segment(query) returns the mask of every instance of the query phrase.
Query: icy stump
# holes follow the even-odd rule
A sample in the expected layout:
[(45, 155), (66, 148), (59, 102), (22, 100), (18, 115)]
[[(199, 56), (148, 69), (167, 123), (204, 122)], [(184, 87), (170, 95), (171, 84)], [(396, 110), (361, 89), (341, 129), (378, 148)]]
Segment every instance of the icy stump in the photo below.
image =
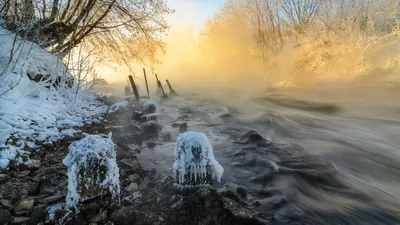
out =
[(223, 167), (215, 160), (212, 147), (210, 142), (204, 133), (192, 132), (185, 132), (178, 136), (175, 146), (174, 155), (175, 157), (173, 167), (178, 187), (182, 189), (195, 189), (202, 186), (211, 186), (213, 178), (216, 178), (219, 183), (224, 171)]
[(63, 162), (68, 168), (68, 191), (66, 199), (66, 203), (69, 208), (77, 211), (81, 205), (91, 201), (96, 198), (108, 198), (101, 203), (104, 205), (113, 205), (119, 203), (120, 188), (119, 177), (119, 169), (116, 163), (116, 155), (115, 146), (111, 139), (111, 134), (107, 135), (88, 135), (84, 138), (71, 144), (69, 147), (69, 152)]

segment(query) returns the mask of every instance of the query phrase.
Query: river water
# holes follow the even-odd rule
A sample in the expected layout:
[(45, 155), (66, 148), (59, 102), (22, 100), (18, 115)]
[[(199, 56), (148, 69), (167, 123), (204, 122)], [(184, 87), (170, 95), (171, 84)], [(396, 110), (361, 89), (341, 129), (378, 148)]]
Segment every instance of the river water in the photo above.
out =
[[(196, 92), (188, 90), (183, 94), (158, 102), (159, 121), (164, 127), (162, 132), (170, 133), (174, 141), (180, 132), (171, 124), (186, 122), (189, 130), (204, 132), (212, 143), (216, 159), (224, 167), (225, 171), (220, 184), (215, 181), (215, 187), (222, 189), (236, 189), (239, 185), (248, 191), (247, 203), (249, 207), (264, 214), (270, 224), (333, 224), (399, 224), (400, 212), (400, 89), (396, 87), (375, 87), (325, 88), (308, 90), (296, 89), (286, 89), (243, 92), (234, 89)], [(158, 173), (172, 176), (172, 166), (174, 142), (159, 143), (155, 148), (146, 148), (139, 155), (142, 165), (147, 169), (156, 168)], [(265, 141), (255, 140), (244, 141), (243, 136), (250, 131), (254, 131), (263, 137)]]

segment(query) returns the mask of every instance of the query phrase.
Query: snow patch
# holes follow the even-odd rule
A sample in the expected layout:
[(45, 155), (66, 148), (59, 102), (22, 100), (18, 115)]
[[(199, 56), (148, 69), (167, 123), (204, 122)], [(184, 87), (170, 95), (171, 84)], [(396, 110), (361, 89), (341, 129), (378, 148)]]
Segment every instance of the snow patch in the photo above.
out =
[(14, 161), (18, 164), (29, 164), (30, 162), (30, 160), (28, 158), (29, 152), (21, 150), (19, 148), (12, 146), (2, 146), (4, 147), (0, 147), (0, 168), (4, 170), (8, 169), (9, 167), (10, 161)]
[(179, 172), (179, 183), (183, 183), (185, 174), (189, 172), (192, 177), (193, 175), (196, 181), (198, 177), (205, 177), (208, 171), (212, 176), (217, 178), (218, 182), (220, 182), (222, 175), (224, 171), (223, 167), (216, 161), (213, 153), (213, 149), (211, 143), (204, 133), (195, 132), (186, 132), (179, 135), (176, 142), (174, 152), (175, 159), (174, 162), (173, 167), (175, 174)]
[(116, 103), (110, 106), (109, 108), (109, 112), (114, 112), (120, 109), (127, 107), (129, 103), (127, 102), (129, 101), (122, 101), (117, 103)]
[[(73, 83), (71, 88), (66, 85), (66, 81), (72, 78), (65, 65), (59, 57), (51, 54), (34, 43), (27, 41), (0, 27), (0, 142), (0, 146), (4, 146), (12, 152), (16, 146), (21, 150), (25, 146), (36, 149), (38, 142), (50, 144), (66, 135), (71, 135), (72, 129), (99, 121), (99, 115), (104, 114), (108, 107), (97, 100), (96, 96), (90, 93), (87, 87)], [(38, 82), (29, 80), (39, 74), (47, 77)], [(2, 168), (7, 167), (10, 159), (6, 158), (0, 158)], [(60, 79), (60, 85), (54, 85), (56, 79)], [(14, 56), (10, 60), (10, 55)], [(15, 43), (13, 48), (14, 39)]]

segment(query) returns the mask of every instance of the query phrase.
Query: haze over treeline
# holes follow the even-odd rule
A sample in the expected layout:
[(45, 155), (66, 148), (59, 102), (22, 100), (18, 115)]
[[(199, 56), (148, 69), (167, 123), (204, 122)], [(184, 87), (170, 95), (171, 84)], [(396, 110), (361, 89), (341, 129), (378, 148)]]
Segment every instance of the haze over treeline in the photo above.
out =
[(230, 83), (234, 81), (250, 81), (261, 85), (274, 84), (287, 86), (300, 85), (315, 85), (315, 82), (324, 79), (357, 82), (374, 82), (378, 80), (397, 80), (400, 66), (399, 43), (399, 2), (384, 0), (371, 1), (361, 0), (330, 0), (326, 1), (312, 0), (227, 0), (221, 10), (207, 20), (204, 27), (198, 36), (194, 36), (190, 28), (171, 33), (167, 40), (166, 55), (159, 58), (163, 65), (156, 65), (157, 70), (168, 75), (187, 82), (202, 81), (224, 83)]
[(286, 86), (301, 85), (314, 85), (318, 80), (335, 79), (356, 82), (374, 82), (384, 80), (398, 80), (400, 62), (399, 13), (399, 1), (393, 0), (295, 0), (227, 0), (221, 9), (205, 21), (204, 26), (199, 32), (190, 27), (177, 27), (173, 24), (168, 24), (166, 17), (175, 11), (168, 2), (160, 0), (152, 1), (120, 0), (105, 1), (99, 0), (54, 0), (32, 1), (0, 0), (1, 26), (13, 31), (53, 53), (61, 56), (74, 74), (78, 74), (78, 79), (85, 79), (107, 73), (107, 79), (124, 82), (128, 74), (142, 75), (141, 69), (145, 67), (177, 82), (213, 82), (218, 84), (247, 81), (263, 85), (273, 84)]

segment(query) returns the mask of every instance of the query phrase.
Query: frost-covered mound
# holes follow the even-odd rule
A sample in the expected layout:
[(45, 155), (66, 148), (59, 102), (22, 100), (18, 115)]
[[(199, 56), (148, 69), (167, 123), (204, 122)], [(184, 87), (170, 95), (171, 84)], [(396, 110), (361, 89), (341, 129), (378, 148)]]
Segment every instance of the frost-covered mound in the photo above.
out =
[[(61, 59), (47, 52), (34, 43), (17, 38), (13, 47), (15, 35), (0, 27), (0, 142), (1, 152), (6, 151), (13, 146), (21, 150), (26, 147), (35, 148), (38, 143), (50, 144), (64, 136), (79, 132), (78, 128), (101, 119), (100, 115), (106, 112), (107, 107), (97, 101), (96, 97), (89, 93), (84, 86), (69, 82), (72, 77)], [(6, 162), (10, 160), (9, 154), (5, 159), (1, 153), (0, 158), (3, 168), (8, 166)], [(39, 82), (30, 80), (41, 76)]]
[(184, 183), (188, 172), (191, 180), (193, 177), (195, 181), (199, 178), (205, 177), (207, 174), (211, 174), (213, 178), (216, 177), (219, 183), (221, 178), (224, 171), (223, 167), (215, 160), (211, 143), (210, 142), (204, 133), (194, 132), (186, 132), (179, 135), (176, 142), (175, 146), (174, 155), (175, 157), (173, 167), (176, 176), (178, 173), (179, 183)]
[(118, 200), (120, 192), (119, 173), (119, 169), (116, 163), (116, 155), (115, 146), (111, 139), (111, 134), (107, 135), (89, 135), (82, 139), (73, 143), (69, 147), (69, 152), (63, 162), (68, 168), (68, 191), (66, 199), (66, 203), (68, 207), (73, 209), (77, 207), (78, 203), (100, 196), (108, 194), (111, 194), (112, 198)]

